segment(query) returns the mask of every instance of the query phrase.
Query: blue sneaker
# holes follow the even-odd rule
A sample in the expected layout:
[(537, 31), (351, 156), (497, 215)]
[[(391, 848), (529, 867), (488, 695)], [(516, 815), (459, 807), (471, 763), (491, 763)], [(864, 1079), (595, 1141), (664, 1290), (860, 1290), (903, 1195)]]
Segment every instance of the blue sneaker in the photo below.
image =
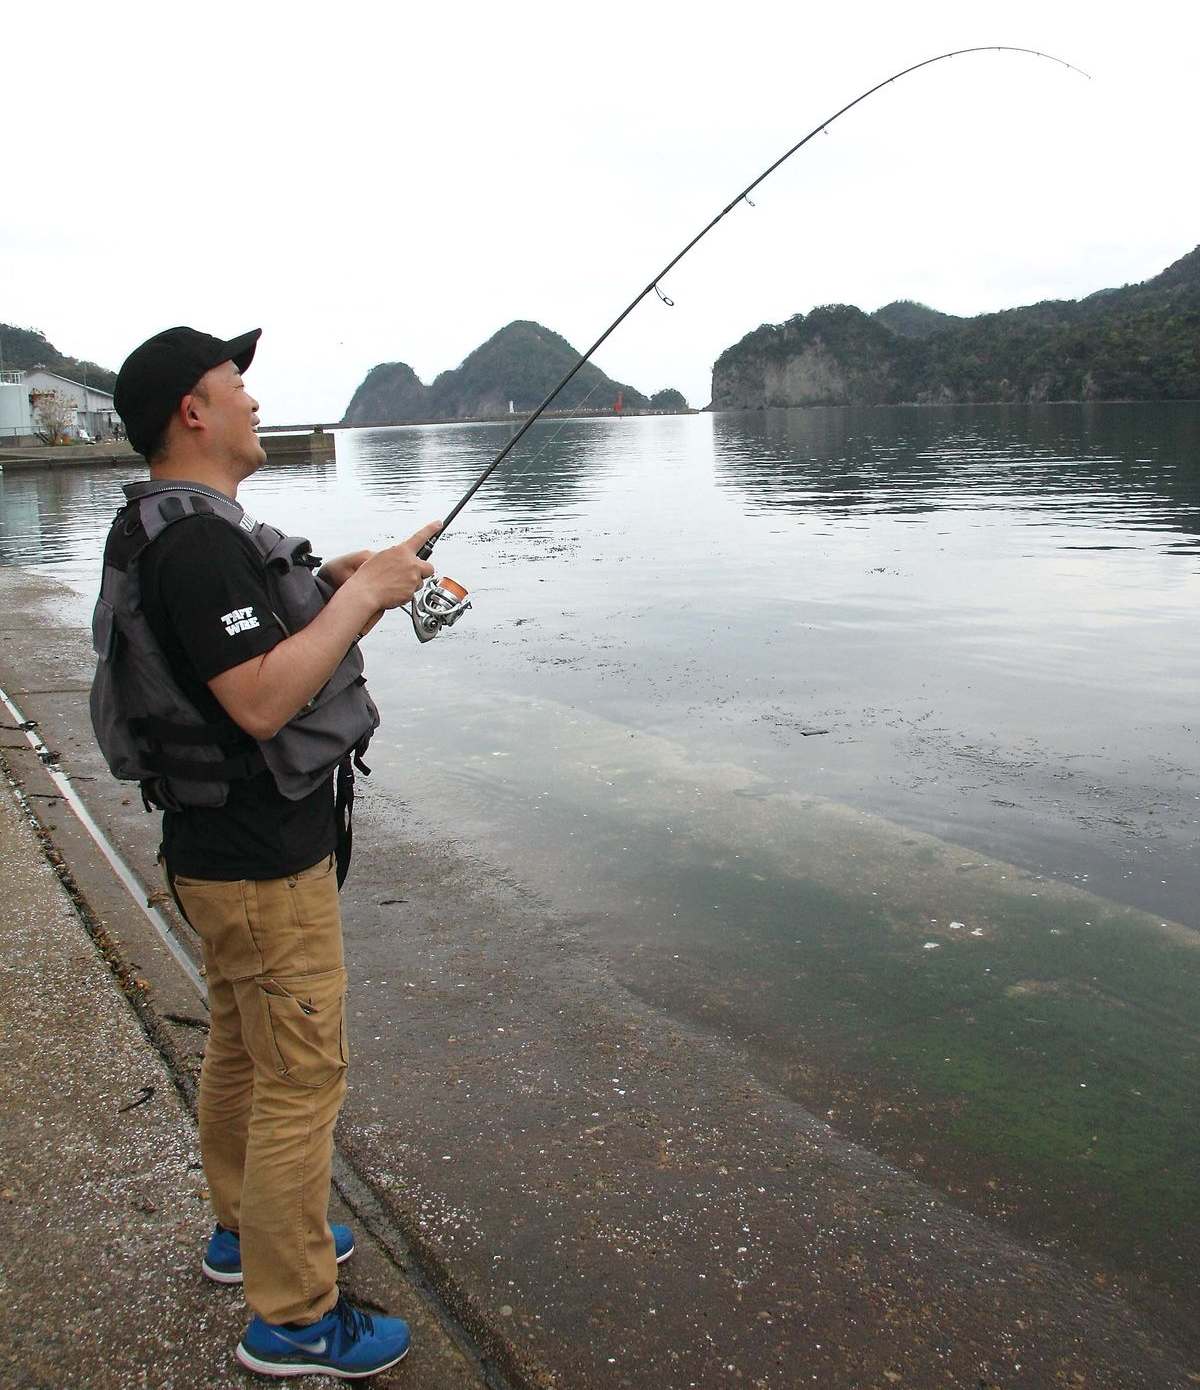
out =
[[(202, 1271), (209, 1279), (222, 1284), (242, 1283), (243, 1279), (239, 1233), (227, 1229), (218, 1224), (211, 1237), (202, 1264)], [(339, 1264), (349, 1258), (355, 1248), (353, 1235), (349, 1227), (341, 1224), (332, 1224), (336, 1259)]]
[(320, 1373), (348, 1379), (369, 1377), (397, 1363), (407, 1354), (411, 1339), (408, 1324), (398, 1317), (370, 1315), (342, 1298), (322, 1320), (310, 1325), (270, 1324), (254, 1316), (235, 1351), (240, 1364), (263, 1375), (292, 1376)]

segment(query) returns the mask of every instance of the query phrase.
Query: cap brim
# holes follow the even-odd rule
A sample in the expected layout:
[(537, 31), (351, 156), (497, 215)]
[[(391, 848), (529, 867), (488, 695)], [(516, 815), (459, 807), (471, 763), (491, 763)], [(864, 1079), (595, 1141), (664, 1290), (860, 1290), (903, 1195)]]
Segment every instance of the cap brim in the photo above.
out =
[(255, 353), (257, 342), (263, 331), (259, 327), (224, 343), (222, 361), (232, 361), (242, 373), (251, 365)]

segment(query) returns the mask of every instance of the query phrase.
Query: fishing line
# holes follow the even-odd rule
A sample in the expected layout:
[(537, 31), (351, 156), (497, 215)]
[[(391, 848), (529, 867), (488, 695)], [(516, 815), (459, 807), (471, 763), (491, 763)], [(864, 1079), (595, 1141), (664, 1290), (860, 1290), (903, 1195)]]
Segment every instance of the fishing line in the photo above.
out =
[[(659, 287), (659, 282), (726, 216), (741, 202), (755, 206), (748, 195), (790, 158), (843, 115), (879, 91), (911, 73), (940, 62), (973, 53), (996, 52), (1022, 54), (1050, 61), (1090, 79), (1090, 74), (1062, 59), (1039, 50), (1011, 45), (984, 45), (949, 51), (911, 65), (878, 82), (818, 124), (748, 184), (663, 267), (608, 326), (522, 424), (519, 430), (448, 513), (439, 532), (423, 544), (418, 553), (422, 559), (429, 559), (436, 543), (461, 511), (542, 414), (607, 339), (646, 297), (654, 292), (668, 307), (674, 303)], [(412, 613), (417, 635), (425, 641), (456, 620), (468, 605), (465, 588), (452, 582), (453, 593), (439, 592), (439, 581), (432, 578), (413, 602)], [(424, 632), (417, 615), (424, 606)]]
[[(543, 457), (568, 424), (573, 423), (578, 416), (573, 413), (565, 416), (560, 420), (558, 427), (540, 447), (525, 462), (517, 472), (511, 475), (511, 481), (515, 481), (524, 475), (539, 459)], [(601, 386), (608, 384), (608, 380), (602, 373), (586, 395), (571, 408), (572, 412), (581, 412), (587, 403)]]

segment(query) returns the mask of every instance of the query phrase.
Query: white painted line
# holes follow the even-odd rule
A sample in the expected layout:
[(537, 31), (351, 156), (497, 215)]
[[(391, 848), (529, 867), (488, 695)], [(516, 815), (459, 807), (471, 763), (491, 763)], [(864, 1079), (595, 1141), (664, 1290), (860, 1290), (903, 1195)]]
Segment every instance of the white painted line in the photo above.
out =
[[(145, 889), (96, 823), (71, 784), (69, 777), (49, 760), (50, 751), (33, 728), (24, 727), (23, 731), (30, 746), (42, 762), (48, 774), (77, 818), (93, 840), (134, 902), (164, 943), (203, 999), (208, 997), (204, 981), (191, 957), (176, 938), (172, 925), (157, 908), (148, 903)], [(29, 721), (1, 687), (0, 699), (18, 726), (28, 725)]]

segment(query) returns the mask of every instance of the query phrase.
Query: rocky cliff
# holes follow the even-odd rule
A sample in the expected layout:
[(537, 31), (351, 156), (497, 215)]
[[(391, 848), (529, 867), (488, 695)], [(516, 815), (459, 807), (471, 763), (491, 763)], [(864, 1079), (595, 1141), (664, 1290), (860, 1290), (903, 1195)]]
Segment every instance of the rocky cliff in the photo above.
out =
[(780, 325), (763, 325), (723, 354), (714, 367), (712, 409), (756, 408), (820, 404), (882, 403), (895, 397), (899, 371), (908, 342), (853, 306), (835, 305), (819, 307), (807, 315), (797, 315)]
[(898, 301), (870, 315), (848, 305), (823, 306), (776, 325), (763, 325), (724, 352), (713, 367), (712, 409), (759, 409), (773, 406), (1121, 399), (1200, 399), (1200, 246), (1158, 275), (1140, 284), (1099, 291), (1079, 301), (1053, 301), (971, 318), (957, 318), (909, 301)]

